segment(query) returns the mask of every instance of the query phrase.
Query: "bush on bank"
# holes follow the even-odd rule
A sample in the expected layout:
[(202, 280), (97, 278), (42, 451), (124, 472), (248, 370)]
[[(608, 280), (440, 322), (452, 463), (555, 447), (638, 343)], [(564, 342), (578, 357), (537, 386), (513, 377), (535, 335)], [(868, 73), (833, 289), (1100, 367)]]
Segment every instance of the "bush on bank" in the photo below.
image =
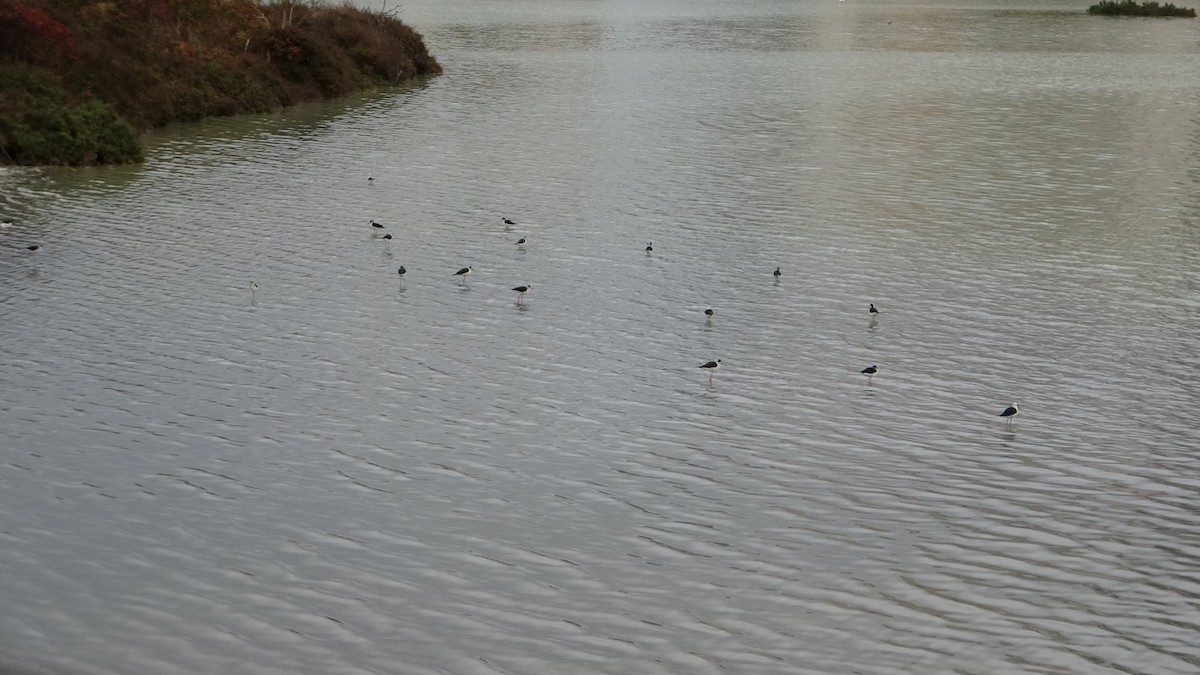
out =
[(1183, 7), (1178, 7), (1172, 4), (1160, 5), (1156, 2), (1144, 2), (1139, 4), (1132, 0), (1103, 0), (1101, 2), (1088, 8), (1088, 14), (1099, 15), (1141, 16), (1150, 17), (1186, 17), (1193, 18), (1197, 15), (1194, 9)]
[(418, 33), (389, 13), (291, 0), (0, 0), (0, 163), (72, 165), (138, 161), (142, 156), (136, 133), (155, 127), (212, 116), (263, 112), (309, 100), (343, 96), (362, 89), (388, 86), (442, 72)]

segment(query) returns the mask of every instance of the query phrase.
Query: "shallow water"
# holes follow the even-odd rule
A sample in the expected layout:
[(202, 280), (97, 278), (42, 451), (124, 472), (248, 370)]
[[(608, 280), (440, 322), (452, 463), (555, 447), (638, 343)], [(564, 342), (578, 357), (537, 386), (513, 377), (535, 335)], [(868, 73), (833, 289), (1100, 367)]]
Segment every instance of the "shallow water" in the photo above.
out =
[[(1082, 15), (1087, 3), (727, 3), (421, 2), (401, 8), (446, 68), (446, 75), (400, 92), (156, 133), (144, 167), (0, 172), (0, 263), (0, 670), (63, 673), (577, 673), (1196, 672), (1200, 534), (1195, 420), (1200, 312), (1200, 100), (1195, 22), (1103, 20)], [(373, 239), (368, 219), (384, 221), (394, 240)], [(1015, 400), (1022, 410), (1009, 428), (997, 414)], [(711, 383), (699, 363), (724, 359)], [(513, 285), (534, 284), (519, 305)]]

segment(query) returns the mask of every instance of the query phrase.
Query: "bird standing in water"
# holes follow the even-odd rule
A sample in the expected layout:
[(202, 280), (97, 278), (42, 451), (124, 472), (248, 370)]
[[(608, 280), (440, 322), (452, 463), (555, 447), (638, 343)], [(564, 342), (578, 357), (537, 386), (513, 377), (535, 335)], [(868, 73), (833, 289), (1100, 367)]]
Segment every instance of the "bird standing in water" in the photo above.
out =
[(1015, 402), (999, 414), (1000, 417), (1004, 417), (1006, 420), (1006, 428), (1011, 428), (1013, 419), (1019, 412), (1017, 404)]

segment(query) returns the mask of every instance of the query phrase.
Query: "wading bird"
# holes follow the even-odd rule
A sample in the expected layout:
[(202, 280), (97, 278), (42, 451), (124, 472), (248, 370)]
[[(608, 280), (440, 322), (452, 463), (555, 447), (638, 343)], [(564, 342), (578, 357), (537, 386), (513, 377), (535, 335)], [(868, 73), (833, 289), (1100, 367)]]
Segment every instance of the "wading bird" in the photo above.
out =
[(1011, 428), (1013, 419), (1019, 412), (1017, 404), (1015, 402), (999, 414), (1000, 417), (1006, 418), (1006, 428)]

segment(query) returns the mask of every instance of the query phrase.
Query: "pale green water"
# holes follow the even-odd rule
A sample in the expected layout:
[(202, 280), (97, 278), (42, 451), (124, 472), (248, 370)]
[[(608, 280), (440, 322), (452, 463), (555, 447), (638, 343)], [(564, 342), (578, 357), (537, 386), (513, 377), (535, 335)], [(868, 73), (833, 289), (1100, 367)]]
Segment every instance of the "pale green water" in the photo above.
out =
[[(0, 664), (78, 674), (265, 673), (1194, 673), (1200, 666), (1197, 564), (1200, 559), (1197, 460), (1200, 210), (1200, 23), (1086, 18), (1086, 3), (422, 2), (403, 4), (401, 15), (423, 33), (447, 75), (402, 92), (160, 132), (144, 167), (0, 173), (0, 217), (17, 220), (0, 238)], [(1015, 399), (1023, 410), (1008, 430), (996, 414)], [(393, 242), (372, 239), (369, 218), (387, 223)], [(724, 359), (710, 386), (700, 362)], [(476, 268), (464, 285), (451, 273), (465, 264)], [(519, 307), (512, 286), (535, 285)]]

